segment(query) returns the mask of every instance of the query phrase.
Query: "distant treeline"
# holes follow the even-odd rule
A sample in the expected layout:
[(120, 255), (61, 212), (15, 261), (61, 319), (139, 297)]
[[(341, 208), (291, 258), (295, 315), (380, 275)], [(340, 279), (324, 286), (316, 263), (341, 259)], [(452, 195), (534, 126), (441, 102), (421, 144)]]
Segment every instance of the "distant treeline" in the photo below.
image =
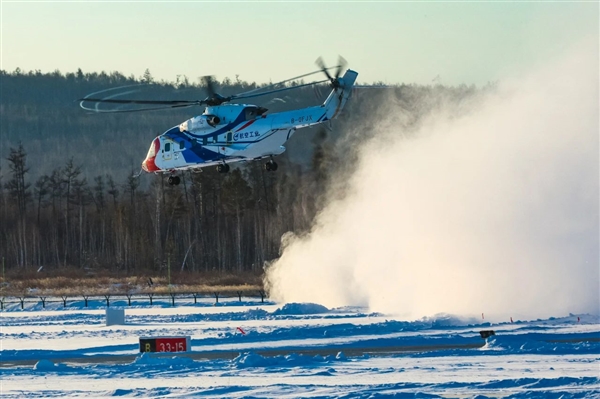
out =
[[(77, 100), (90, 93), (114, 87), (143, 84), (135, 95), (164, 99), (202, 99), (206, 95), (201, 84), (192, 84), (184, 77), (175, 82), (155, 82), (148, 70), (141, 78), (127, 77), (119, 73), (56, 73), (0, 71), (0, 156), (0, 254), (8, 269), (45, 266), (45, 270), (61, 267), (116, 270), (130, 274), (159, 271), (167, 265), (191, 271), (261, 272), (265, 262), (278, 257), (282, 235), (290, 230), (298, 234), (308, 230), (319, 208), (330, 177), (351, 169), (356, 156), (355, 146), (372, 134), (370, 130), (385, 113), (390, 101), (407, 115), (402, 120), (407, 129), (446, 100), (456, 104), (478, 93), (479, 89), (464, 86), (458, 87), (401, 85), (391, 89), (368, 89), (352, 98), (342, 117), (330, 126), (299, 131), (290, 141), (287, 152), (278, 158), (279, 170), (275, 173), (267, 173), (260, 162), (243, 164), (226, 175), (209, 168), (200, 173), (183, 172), (180, 186), (169, 186), (163, 176), (146, 175), (134, 177), (152, 139), (169, 128), (203, 111), (191, 109), (129, 114), (91, 114), (80, 109)], [(312, 105), (322, 101), (330, 89), (326, 86), (304, 88), (262, 98), (256, 102), (273, 112)], [(250, 90), (259, 86), (244, 81), (225, 79), (216, 88), (223, 95)]]

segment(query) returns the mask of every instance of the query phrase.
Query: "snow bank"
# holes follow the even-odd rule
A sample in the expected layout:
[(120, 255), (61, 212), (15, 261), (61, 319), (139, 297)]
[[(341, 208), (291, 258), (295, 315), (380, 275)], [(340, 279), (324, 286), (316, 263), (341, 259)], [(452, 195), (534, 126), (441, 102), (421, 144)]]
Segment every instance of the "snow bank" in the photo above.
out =
[(471, 317), (463, 317), (444, 313), (440, 313), (430, 317), (423, 317), (419, 322), (426, 324), (431, 324), (431, 328), (448, 327), (459, 327), (473, 325), (489, 325), (489, 323), (482, 323), (479, 319)]
[(326, 313), (330, 310), (324, 306), (318, 304), (310, 303), (289, 303), (276, 310), (271, 314), (276, 315), (302, 315), (315, 314)]
[(262, 356), (253, 352), (247, 352), (239, 355), (239, 356), (232, 360), (233, 367), (237, 368), (260, 367), (301, 367), (332, 362), (337, 361), (345, 361), (346, 357), (343, 352), (338, 352), (336, 356), (332, 355), (325, 357), (319, 355), (313, 356), (301, 355), (294, 353), (287, 355), (270, 357)]
[(525, 334), (521, 335), (510, 335), (502, 336), (496, 335), (488, 338), (485, 345), (479, 350), (488, 351), (498, 351), (522, 354), (595, 354), (600, 353), (600, 343), (592, 337), (581, 337), (565, 335), (558, 337), (552, 337), (551, 335), (531, 334)]
[(42, 359), (35, 364), (33, 368), (34, 370), (42, 372), (50, 372), (69, 369), (69, 367), (63, 364), (56, 364), (49, 360), (43, 359)]
[(166, 366), (189, 366), (195, 362), (191, 358), (180, 356), (164, 357), (166, 356), (153, 354), (149, 352), (144, 352), (133, 361), (132, 364), (139, 365)]
[[(491, 381), (487, 383), (478, 384), (478, 387), (489, 389), (503, 389), (519, 387), (526, 387), (529, 389), (535, 389), (576, 386), (597, 385), (600, 379), (596, 377), (582, 377), (578, 378), (568, 377), (561, 377), (557, 378), (523, 378), (499, 380)], [(542, 395), (533, 391), (534, 395), (525, 397), (547, 397), (547, 395)], [(569, 396), (557, 395), (556, 398), (573, 397), (585, 397), (580, 395)], [(585, 396), (589, 398), (594, 396)]]

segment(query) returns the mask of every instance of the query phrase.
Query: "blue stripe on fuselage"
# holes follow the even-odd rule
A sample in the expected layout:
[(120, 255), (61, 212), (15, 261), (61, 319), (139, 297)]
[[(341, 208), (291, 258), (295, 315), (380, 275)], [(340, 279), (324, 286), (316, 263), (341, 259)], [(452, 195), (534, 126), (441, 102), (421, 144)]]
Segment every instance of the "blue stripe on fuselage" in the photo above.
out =
[(176, 142), (179, 142), (183, 139), (185, 143), (185, 150), (182, 151), (182, 155), (187, 163), (201, 163), (219, 160), (226, 157), (222, 154), (212, 151), (205, 148), (186, 135), (190, 133), (182, 133), (179, 128), (179, 126), (175, 126), (162, 135), (167, 136)]
[(244, 109), (242, 110), (235, 120), (212, 132), (206, 134), (198, 135), (187, 131), (181, 132), (179, 125), (173, 127), (162, 134), (163, 136), (167, 136), (176, 141), (180, 141), (184, 139), (186, 143), (186, 149), (182, 153), (186, 162), (189, 163), (199, 163), (219, 160), (227, 157), (225, 155), (206, 149), (193, 138), (207, 139), (213, 137), (213, 142), (217, 143), (217, 136), (232, 130), (241, 123), (246, 121)]

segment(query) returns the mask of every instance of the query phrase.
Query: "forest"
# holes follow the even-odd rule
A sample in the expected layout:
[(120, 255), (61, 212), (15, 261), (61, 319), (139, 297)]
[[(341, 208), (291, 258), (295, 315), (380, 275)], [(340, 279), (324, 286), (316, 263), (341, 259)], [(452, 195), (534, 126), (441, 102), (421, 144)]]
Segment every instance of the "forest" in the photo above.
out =
[[(422, 118), (437, 108), (452, 105), (451, 109), (458, 113), (463, 103), (492, 87), (395, 85), (391, 87), (360, 90), (352, 98), (341, 116), (330, 125), (299, 130), (285, 146), (289, 149), (276, 159), (281, 168), (275, 173), (267, 173), (262, 162), (239, 164), (225, 175), (207, 167), (200, 173), (180, 173), (182, 183), (177, 186), (168, 185), (165, 176), (145, 174), (134, 178), (154, 136), (204, 110), (191, 109), (119, 114), (92, 114), (79, 108), (77, 100), (90, 93), (110, 88), (134, 85), (139, 88), (138, 96), (158, 96), (162, 99), (204, 98), (201, 78), (196, 84), (181, 76), (174, 82), (155, 81), (148, 69), (141, 77), (126, 77), (119, 73), (60, 73), (25, 72), (18, 70), (12, 72), (0, 71), (0, 254), (5, 271), (78, 269), (90, 273), (104, 272), (132, 276), (164, 273), (167, 267), (193, 273), (261, 274), (266, 264), (279, 256), (282, 236), (289, 231), (299, 235), (308, 232), (324, 201), (332, 195), (331, 187), (336, 186), (335, 195), (343, 195), (344, 176), (348, 176), (356, 163), (361, 143), (377, 134), (376, 121), (387, 116), (389, 102), (402, 111), (398, 121), (408, 133)], [(317, 104), (323, 101), (329, 89), (326, 85), (292, 90), (258, 99), (255, 103), (274, 112)], [(237, 78), (217, 81), (219, 93), (226, 95), (268, 85), (242, 81)]]

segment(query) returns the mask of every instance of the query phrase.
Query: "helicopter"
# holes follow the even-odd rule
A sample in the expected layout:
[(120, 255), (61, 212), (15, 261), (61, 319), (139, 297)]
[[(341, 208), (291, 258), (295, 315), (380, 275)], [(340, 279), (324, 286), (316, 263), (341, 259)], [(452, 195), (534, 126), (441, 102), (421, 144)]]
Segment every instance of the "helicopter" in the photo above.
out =
[[(269, 159), (264, 165), (265, 170), (269, 172), (278, 170), (278, 165), (273, 158), (286, 150), (284, 145), (298, 129), (324, 123), (337, 117), (350, 97), (358, 73), (350, 69), (341, 74), (345, 64), (342, 57), (336, 67), (327, 68), (320, 57), (316, 62), (321, 69), (257, 89), (224, 97), (216, 92), (212, 78), (208, 75), (202, 78), (209, 95), (203, 100), (174, 100), (166, 101), (115, 99), (132, 91), (97, 99), (98, 94), (106, 91), (93, 93), (79, 100), (81, 109), (96, 112), (134, 112), (197, 106), (205, 106), (204, 112), (173, 127), (153, 139), (146, 157), (141, 164), (143, 171), (156, 174), (165, 173), (170, 174), (167, 180), (170, 185), (179, 185), (180, 179), (176, 172), (185, 170), (200, 171), (204, 167), (215, 166), (219, 173), (228, 173), (231, 163)], [(315, 106), (269, 114), (267, 109), (256, 105), (248, 104), (229, 103), (235, 100), (242, 100), (318, 84), (327, 82), (332, 90), (323, 103)], [(317, 73), (324, 73), (328, 79), (270, 90), (264, 90)], [(102, 103), (143, 105), (145, 108), (103, 110), (98, 107)], [(337, 67), (333, 76), (328, 72)], [(92, 108), (88, 103), (95, 104)]]

